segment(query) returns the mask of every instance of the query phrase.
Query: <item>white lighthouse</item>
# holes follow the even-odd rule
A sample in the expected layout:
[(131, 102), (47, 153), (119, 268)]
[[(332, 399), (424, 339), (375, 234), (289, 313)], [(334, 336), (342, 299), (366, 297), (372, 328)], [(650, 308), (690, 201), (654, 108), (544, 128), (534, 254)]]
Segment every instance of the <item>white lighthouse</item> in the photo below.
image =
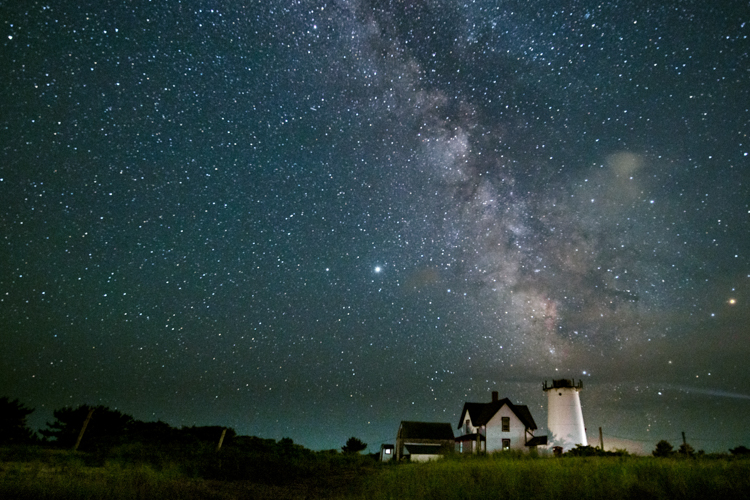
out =
[(545, 380), (543, 388), (548, 397), (548, 421), (549, 443), (550, 447), (561, 447), (564, 453), (579, 444), (584, 446), (588, 445), (583, 418), (579, 394), (582, 387), (582, 380), (576, 385), (572, 379), (552, 380), (552, 385), (548, 386)]

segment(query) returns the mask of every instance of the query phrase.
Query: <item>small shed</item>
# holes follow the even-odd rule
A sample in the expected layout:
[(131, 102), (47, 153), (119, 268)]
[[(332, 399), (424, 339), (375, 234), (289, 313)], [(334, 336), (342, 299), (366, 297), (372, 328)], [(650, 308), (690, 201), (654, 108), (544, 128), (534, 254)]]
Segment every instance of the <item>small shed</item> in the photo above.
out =
[(379, 458), (380, 462), (386, 462), (391, 460), (394, 458), (394, 454), (395, 447), (391, 444), (381, 444)]
[(450, 423), (402, 421), (398, 430), (395, 449), (396, 459), (400, 460), (408, 456), (411, 461), (424, 461), (438, 458), (452, 452), (455, 446), (453, 430)]

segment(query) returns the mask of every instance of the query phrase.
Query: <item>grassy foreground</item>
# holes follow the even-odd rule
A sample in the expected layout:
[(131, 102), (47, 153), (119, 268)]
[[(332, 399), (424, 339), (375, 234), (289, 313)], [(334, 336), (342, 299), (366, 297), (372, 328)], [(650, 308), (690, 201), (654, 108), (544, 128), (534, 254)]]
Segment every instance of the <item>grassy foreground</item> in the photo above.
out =
[(453, 460), (385, 468), (366, 485), (363, 498), (378, 500), (395, 499), (431, 500), (450, 499), (505, 499), (512, 500), (549, 499), (559, 500), (604, 499), (608, 500), (693, 499), (750, 499), (750, 460), (712, 459), (695, 460), (674, 458), (632, 457), (612, 458), (608, 457), (568, 458), (512, 459), (496, 458)]
[(115, 453), (105, 460), (94, 454), (29, 447), (25, 449), (0, 449), (0, 500), (38, 500), (98, 499), (127, 500), (173, 499), (187, 500), (208, 499), (342, 499), (357, 498), (362, 489), (364, 480), (375, 471), (376, 463), (368, 457), (319, 454), (302, 459), (298, 457), (258, 457), (211, 453), (150, 456)]
[(377, 464), (364, 457), (328, 456), (309, 465), (308, 473), (287, 474), (281, 463), (272, 477), (216, 479), (178, 463), (124, 462), (120, 460), (92, 461), (84, 454), (53, 450), (11, 454), (0, 451), (0, 499), (13, 499), (186, 499), (384, 499), (438, 500), (443, 499), (552, 499), (556, 500), (589, 499), (743, 499), (750, 498), (750, 460), (725, 458), (690, 459), (641, 457), (538, 458), (497, 456), (473, 458), (453, 458), (425, 464)]

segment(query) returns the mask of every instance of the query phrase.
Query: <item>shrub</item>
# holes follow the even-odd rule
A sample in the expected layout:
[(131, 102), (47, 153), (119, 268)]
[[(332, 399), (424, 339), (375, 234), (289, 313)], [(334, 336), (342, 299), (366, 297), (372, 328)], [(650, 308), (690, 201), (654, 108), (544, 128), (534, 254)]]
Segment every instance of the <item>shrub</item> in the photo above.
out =
[(740, 446), (729, 450), (732, 455), (737, 456), (750, 456), (750, 449), (744, 446)]
[(668, 457), (673, 455), (673, 447), (670, 443), (665, 440), (662, 440), (657, 443), (656, 447), (652, 453), (653, 457)]
[(367, 443), (362, 442), (361, 440), (357, 438), (352, 436), (347, 440), (346, 444), (342, 448), (342, 453), (359, 453), (367, 448)]

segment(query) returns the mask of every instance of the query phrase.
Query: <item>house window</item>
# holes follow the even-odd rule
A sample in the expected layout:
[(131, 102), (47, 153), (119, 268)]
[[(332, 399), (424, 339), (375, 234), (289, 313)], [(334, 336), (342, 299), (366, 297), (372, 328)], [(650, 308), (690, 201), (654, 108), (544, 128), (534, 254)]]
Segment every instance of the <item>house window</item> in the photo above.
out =
[(391, 454), (391, 449), (385, 449), (384, 452), (385, 450), (385, 454)]
[(465, 434), (468, 434), (470, 431), (470, 421), (471, 420), (467, 419), (465, 421)]
[(502, 449), (505, 450), (509, 450), (510, 448), (510, 439), (503, 439), (502, 442)]
[(508, 417), (502, 417), (502, 432), (509, 432), (510, 430), (510, 418)]

